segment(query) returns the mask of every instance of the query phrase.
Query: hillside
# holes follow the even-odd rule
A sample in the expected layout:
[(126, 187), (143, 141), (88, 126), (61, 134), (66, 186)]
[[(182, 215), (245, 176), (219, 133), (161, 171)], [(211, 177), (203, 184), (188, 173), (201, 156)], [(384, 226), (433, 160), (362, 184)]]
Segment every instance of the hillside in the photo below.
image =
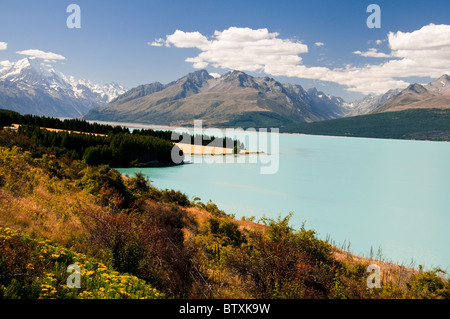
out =
[(384, 112), (357, 116), (318, 122), (289, 125), (279, 131), (289, 133), (297, 133), (317, 135), (330, 135), (335, 136), (358, 137), (398, 139), (434, 140), (439, 141), (450, 141), (450, 109), (411, 109), (403, 111), (398, 111)]
[[(275, 219), (265, 218), (258, 223), (248, 220), (236, 221), (211, 202), (203, 203), (197, 198), (191, 200), (178, 191), (157, 189), (141, 174), (131, 177), (123, 176), (107, 166), (91, 166), (82, 161), (72, 160), (66, 156), (57, 156), (47, 148), (36, 145), (27, 137), (1, 129), (0, 134), (0, 264), (0, 297), (9, 298), (225, 298), (450, 298), (450, 285), (437, 271), (421, 272), (394, 265), (384, 265), (380, 289), (366, 289), (367, 267), (370, 263), (383, 263), (372, 259), (358, 258), (317, 238), (314, 230), (292, 228), (289, 223), (290, 215)], [(67, 265), (74, 263), (81, 267), (81, 289), (69, 290), (65, 284)]]
[(268, 77), (256, 78), (239, 71), (233, 71), (214, 79), (205, 69), (191, 73), (180, 79), (165, 85), (158, 82), (137, 87), (123, 94), (104, 107), (95, 108), (82, 118), (89, 120), (115, 121), (178, 126), (188, 125), (192, 126), (195, 119), (202, 119), (205, 126), (233, 126), (238, 123), (244, 127), (256, 127), (281, 126), (288, 123), (321, 120), (341, 117), (347, 112), (346, 104), (342, 99), (326, 95), (322, 92), (312, 89), (305, 91), (300, 85), (282, 84)]

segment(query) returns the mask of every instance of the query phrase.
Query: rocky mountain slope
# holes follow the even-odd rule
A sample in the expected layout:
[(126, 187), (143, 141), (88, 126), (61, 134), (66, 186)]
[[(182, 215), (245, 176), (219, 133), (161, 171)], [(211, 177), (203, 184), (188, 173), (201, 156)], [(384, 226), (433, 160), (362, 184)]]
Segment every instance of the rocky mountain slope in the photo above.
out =
[(379, 106), (384, 103), (389, 99), (401, 92), (401, 89), (393, 89), (383, 94), (378, 95), (374, 95), (370, 94), (349, 104), (349, 111), (346, 115), (346, 117), (353, 116), (368, 114)]
[(166, 125), (192, 125), (194, 119), (202, 119), (205, 125), (232, 126), (254, 126), (281, 125), (294, 122), (309, 122), (342, 117), (349, 111), (347, 103), (340, 98), (327, 95), (315, 89), (304, 90), (300, 85), (283, 84), (268, 77), (253, 77), (239, 71), (232, 71), (217, 78), (213, 77), (205, 70), (201, 70), (189, 74), (175, 81), (165, 85), (158, 82), (139, 86), (129, 91), (115, 99), (108, 105), (91, 110), (83, 119), (94, 120), (131, 122)]
[(429, 109), (433, 108), (442, 109), (450, 109), (450, 77), (447, 75), (443, 75), (438, 79), (426, 85), (417, 84), (412, 84), (398, 94), (392, 97), (371, 112), (374, 113), (400, 111), (412, 109)]

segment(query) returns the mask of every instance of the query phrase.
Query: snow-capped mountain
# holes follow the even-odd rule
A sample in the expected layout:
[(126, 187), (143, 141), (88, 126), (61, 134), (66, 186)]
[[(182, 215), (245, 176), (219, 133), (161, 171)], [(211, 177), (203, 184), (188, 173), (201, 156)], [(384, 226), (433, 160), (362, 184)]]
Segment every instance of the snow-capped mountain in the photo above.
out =
[(35, 58), (24, 58), (0, 70), (0, 108), (10, 109), (23, 114), (29, 114), (50, 116), (57, 117), (77, 117), (86, 113), (92, 108), (105, 105), (128, 89), (116, 83), (112, 83), (103, 85), (93, 83), (87, 80), (77, 80), (73, 77), (68, 77), (61, 73), (56, 71), (48, 64), (41, 63)]
[(389, 99), (400, 93), (402, 89), (392, 89), (383, 94), (375, 95), (370, 94), (365, 96), (364, 97), (353, 102), (348, 104), (348, 108), (349, 112), (344, 116), (352, 116), (368, 114), (379, 106), (384, 103)]

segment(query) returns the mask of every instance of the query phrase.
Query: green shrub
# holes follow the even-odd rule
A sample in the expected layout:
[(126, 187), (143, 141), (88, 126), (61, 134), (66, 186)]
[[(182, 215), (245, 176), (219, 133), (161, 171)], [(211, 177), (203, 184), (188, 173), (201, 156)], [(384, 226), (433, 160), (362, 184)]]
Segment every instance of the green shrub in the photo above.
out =
[(240, 231), (237, 223), (229, 219), (224, 220), (213, 217), (208, 219), (211, 234), (216, 237), (220, 238), (223, 246), (227, 246), (230, 245), (234, 247), (238, 247), (246, 241), (245, 235)]
[(444, 279), (437, 275), (437, 271), (430, 271), (426, 272), (420, 272), (412, 276), (406, 285), (410, 293), (412, 298), (433, 299), (450, 298), (450, 287), (449, 283), (444, 281)]
[(124, 208), (127, 208), (131, 201), (131, 197), (120, 173), (106, 165), (104, 165), (97, 167), (93, 167), (89, 166), (79, 173), (83, 176), (78, 180), (77, 180), (75, 185), (84, 189), (88, 192), (96, 196), (101, 205), (108, 206), (117, 212)]
[[(242, 279), (249, 281), (253, 297), (258, 298), (326, 298), (330, 293), (333, 286), (334, 270), (337, 265), (331, 255), (328, 244), (316, 238), (313, 231), (307, 231), (302, 227), (301, 231), (296, 231), (289, 225), (290, 215), (284, 218), (272, 219), (262, 219), (267, 226), (264, 233), (257, 231), (250, 231), (247, 236), (247, 243), (236, 249), (228, 256), (227, 265), (239, 273)], [(316, 253), (315, 249), (319, 249), (320, 253)]]

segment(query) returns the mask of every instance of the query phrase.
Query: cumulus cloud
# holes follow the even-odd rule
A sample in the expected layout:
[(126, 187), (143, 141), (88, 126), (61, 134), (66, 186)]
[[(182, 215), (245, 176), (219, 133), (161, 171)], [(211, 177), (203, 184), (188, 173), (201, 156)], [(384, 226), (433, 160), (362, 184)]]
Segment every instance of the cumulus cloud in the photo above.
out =
[(6, 50), (7, 49), (7, 45), (9, 45), (5, 42), (0, 42), (0, 50)]
[(221, 77), (221, 74), (217, 73), (213, 73), (211, 72), (209, 73), (212, 77), (217, 78)]
[[(265, 29), (240, 28), (234, 27), (221, 31), (216, 31), (210, 39), (198, 32), (186, 32), (178, 30), (164, 39), (158, 39), (149, 44), (155, 46), (163, 46), (182, 48), (196, 48), (201, 51), (197, 56), (186, 58), (186, 62), (193, 63), (194, 68), (205, 68), (210, 65), (217, 68), (234, 69), (244, 71), (259, 71), (275, 76), (284, 76), (311, 79), (334, 82), (346, 86), (348, 90), (365, 94), (372, 93), (380, 94), (394, 88), (404, 88), (409, 84), (402, 79), (414, 76), (437, 78), (443, 74), (450, 74), (450, 25), (438, 25), (430, 24), (412, 32), (390, 32), (387, 37), (390, 53), (383, 53), (374, 48), (363, 51), (358, 50), (352, 53), (365, 57), (389, 59), (377, 64), (367, 64), (361, 67), (355, 67), (351, 65), (341, 68), (332, 68), (321, 66), (307, 66), (303, 64), (300, 55), (308, 53), (308, 47), (303, 43), (289, 39), (281, 39), (277, 32), (272, 33)], [(382, 44), (378, 40), (375, 44)]]
[(148, 44), (152, 46), (159, 47), (163, 46), (165, 41), (163, 38), (159, 38), (152, 42), (148, 42)]
[(14, 63), (8, 60), (2, 60), (4, 61), (0, 61), (0, 72), (3, 71), (3, 70), (8, 68), (14, 64)]
[(198, 48), (202, 50), (207, 48), (209, 42), (207, 38), (198, 32), (185, 32), (180, 30), (176, 30), (172, 35), (168, 35), (166, 39), (166, 46), (174, 45), (175, 47), (182, 48)]
[(365, 57), (383, 58), (387, 58), (391, 57), (390, 55), (380, 52), (378, 52), (376, 48), (370, 48), (368, 51), (364, 52), (359, 51), (355, 51), (352, 53)]
[(28, 50), (18, 51), (15, 53), (30, 56), (47, 60), (65, 60), (66, 58), (62, 55), (51, 52), (45, 52), (41, 50), (35, 49), (30, 49)]
[(14, 63), (8, 60), (3, 60), (5, 61), (0, 61), (0, 66), (5, 67), (6, 67), (10, 66)]
[(326, 45), (322, 42), (315, 42), (314, 45), (318, 47)]
[(5, 70), (10, 68), (14, 63), (8, 60), (2, 60), (4, 61), (0, 61), (0, 72), (4, 71)]
[(245, 71), (262, 71), (267, 73), (278, 72), (290, 65), (294, 65), (300, 63), (302, 59), (298, 55), (308, 52), (308, 47), (300, 42), (296, 41), (278, 38), (278, 33), (271, 33), (266, 29), (256, 29), (231, 27), (223, 31), (216, 31), (210, 40), (199, 32), (185, 32), (177, 29), (173, 34), (166, 36), (166, 40), (159, 39), (155, 40), (151, 45), (156, 46), (163, 43), (167, 46), (172, 46), (180, 48), (196, 48), (202, 51), (198, 56), (187, 58), (185, 62), (191, 62), (195, 68), (204, 68), (210, 65), (216, 67), (240, 70)]

